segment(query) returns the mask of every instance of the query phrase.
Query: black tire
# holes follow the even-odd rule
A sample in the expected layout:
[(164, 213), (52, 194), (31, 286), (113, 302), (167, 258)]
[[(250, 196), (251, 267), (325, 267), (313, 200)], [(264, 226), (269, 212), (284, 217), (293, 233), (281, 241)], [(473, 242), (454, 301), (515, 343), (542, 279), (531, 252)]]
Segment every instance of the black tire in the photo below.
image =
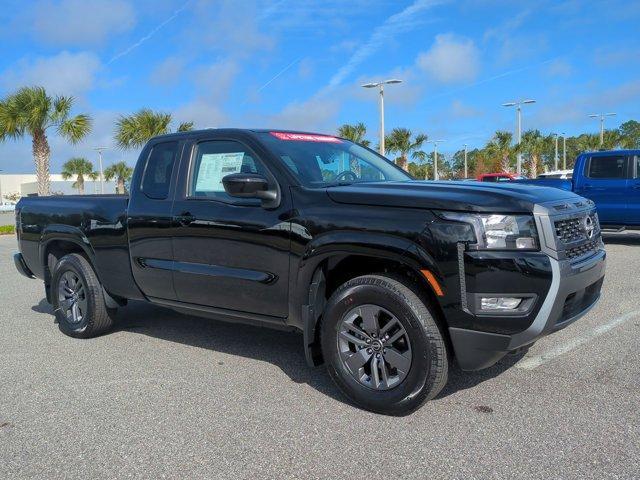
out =
[[(448, 375), (448, 355), (443, 335), (428, 308), (415, 292), (415, 287), (408, 279), (376, 275), (368, 275), (352, 279), (340, 286), (329, 299), (324, 312), (321, 327), (321, 340), (323, 354), (330, 376), (345, 395), (360, 407), (382, 414), (401, 416), (413, 412), (425, 402), (435, 397), (446, 384)], [(365, 385), (357, 379), (342, 360), (338, 337), (344, 318), (358, 307), (366, 305), (378, 306), (395, 316), (404, 328), (410, 347), (408, 355), (412, 360), (406, 376), (396, 385), (383, 390), (378, 390)], [(381, 361), (385, 362), (384, 355)]]
[[(113, 327), (115, 310), (107, 308), (104, 299), (102, 287), (92, 267), (85, 257), (76, 253), (63, 256), (55, 266), (52, 277), (51, 290), (51, 295), (54, 311), (59, 328), (65, 335), (76, 338), (91, 338), (105, 333)], [(82, 284), (82, 298), (85, 310), (82, 314), (79, 321), (73, 321), (67, 314), (63, 304), (65, 303), (60, 297), (60, 287), (64, 288), (65, 278), (75, 276)]]

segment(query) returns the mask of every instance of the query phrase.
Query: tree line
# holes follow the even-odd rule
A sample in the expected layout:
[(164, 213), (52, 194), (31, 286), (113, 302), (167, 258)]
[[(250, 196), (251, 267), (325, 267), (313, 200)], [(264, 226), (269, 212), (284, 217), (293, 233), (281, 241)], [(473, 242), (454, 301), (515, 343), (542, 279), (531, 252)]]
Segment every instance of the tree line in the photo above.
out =
[[(467, 150), (467, 176), (475, 177), (483, 173), (502, 172), (514, 172), (516, 168), (516, 159), (518, 154), (522, 154), (522, 169), (524, 174), (532, 178), (543, 172), (563, 168), (563, 157), (566, 157), (566, 169), (572, 169), (577, 155), (586, 151), (621, 149), (640, 149), (640, 121), (629, 120), (616, 129), (605, 130), (601, 146), (599, 134), (583, 133), (576, 136), (557, 137), (558, 162), (556, 167), (556, 135), (551, 133), (545, 134), (536, 129), (525, 131), (519, 145), (515, 144), (512, 132), (497, 130), (483, 147)], [(414, 134), (411, 130), (404, 128), (394, 128), (385, 138), (385, 153), (395, 154), (395, 163), (418, 179), (433, 179), (434, 153), (425, 151), (428, 136), (422, 133)], [(439, 179), (455, 179), (464, 178), (464, 149), (460, 149), (448, 156), (441, 153), (437, 154)], [(368, 147), (370, 143), (366, 138), (366, 126), (362, 123), (342, 125), (337, 131), (337, 135)]]
[[(93, 122), (91, 117), (86, 114), (71, 115), (74, 100), (71, 96), (50, 96), (42, 86), (22, 88), (0, 100), (0, 141), (30, 137), (32, 141), (32, 151), (38, 186), (38, 195), (50, 195), (50, 163), (51, 151), (47, 135), (56, 134), (72, 144), (77, 144), (91, 132)], [(171, 132), (172, 114), (153, 111), (149, 109), (142, 109), (133, 114), (120, 116), (116, 123), (114, 137), (115, 144), (122, 150), (142, 147), (149, 138)], [(74, 185), (82, 195), (84, 191), (85, 177), (96, 181), (100, 177), (91, 162), (82, 157), (74, 157), (65, 162), (62, 169), (62, 176), (66, 179), (76, 177)], [(106, 180), (116, 179), (118, 193), (125, 193), (125, 184), (131, 177), (134, 170), (122, 161), (108, 166), (103, 173)], [(177, 131), (188, 131), (193, 129), (193, 122), (182, 122), (177, 127)]]
[[(50, 96), (42, 86), (22, 88), (0, 100), (0, 141), (30, 137), (32, 141), (32, 151), (37, 179), (39, 195), (50, 195), (50, 162), (51, 152), (47, 136), (53, 133), (76, 145), (92, 131), (92, 118), (86, 114), (71, 115), (74, 99), (69, 96)], [(552, 134), (544, 134), (538, 130), (529, 130), (523, 133), (521, 143), (515, 146), (512, 134), (507, 131), (496, 131), (485, 146), (467, 151), (468, 176), (492, 172), (514, 172), (517, 154), (523, 155), (523, 172), (533, 178), (543, 171), (555, 169), (556, 137)], [(397, 165), (409, 172), (417, 179), (433, 179), (434, 154), (424, 150), (429, 137), (423, 133), (415, 134), (407, 128), (394, 128), (384, 139), (387, 152), (394, 154)], [(174, 121), (171, 114), (144, 108), (133, 114), (120, 116), (115, 124), (114, 143), (122, 150), (142, 147), (151, 137), (171, 132)], [(604, 131), (602, 146), (598, 134), (585, 133), (565, 138), (558, 150), (558, 156), (562, 159), (562, 148), (566, 145), (566, 167), (571, 169), (577, 154), (598, 149), (640, 148), (640, 123), (631, 119), (618, 128)], [(99, 176), (91, 162), (81, 157), (74, 157), (63, 165), (62, 175), (65, 179), (76, 177), (74, 187), (83, 194), (85, 177), (96, 180)], [(464, 150), (459, 150), (451, 155), (437, 154), (439, 177), (445, 179), (464, 178)], [(125, 186), (134, 170), (121, 161), (107, 167), (103, 172), (106, 180), (116, 179), (118, 193), (125, 193)], [(363, 123), (341, 125), (337, 135), (369, 147), (371, 142), (366, 139), (367, 129)], [(195, 125), (188, 121), (177, 124), (176, 131), (191, 131)]]

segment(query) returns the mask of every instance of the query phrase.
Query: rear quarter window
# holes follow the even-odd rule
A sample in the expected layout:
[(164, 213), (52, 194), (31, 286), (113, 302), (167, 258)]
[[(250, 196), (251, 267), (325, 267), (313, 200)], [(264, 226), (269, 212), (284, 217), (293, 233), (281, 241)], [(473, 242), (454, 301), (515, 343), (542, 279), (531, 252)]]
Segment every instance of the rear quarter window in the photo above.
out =
[(154, 145), (149, 154), (145, 167), (141, 183), (141, 191), (148, 197), (154, 199), (165, 199), (168, 197), (169, 189), (178, 148), (178, 142), (167, 142)]
[(629, 157), (621, 155), (611, 155), (609, 156), (594, 156), (590, 158), (587, 168), (587, 177), (595, 179), (624, 179), (628, 177), (629, 161)]

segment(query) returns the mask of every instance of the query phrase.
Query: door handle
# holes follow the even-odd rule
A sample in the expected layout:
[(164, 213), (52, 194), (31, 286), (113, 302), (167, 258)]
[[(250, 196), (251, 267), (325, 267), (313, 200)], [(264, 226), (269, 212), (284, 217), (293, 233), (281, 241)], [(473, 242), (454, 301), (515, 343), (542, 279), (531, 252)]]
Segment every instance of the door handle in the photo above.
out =
[(174, 217), (174, 220), (178, 222), (180, 225), (185, 226), (189, 225), (191, 223), (196, 220), (196, 217), (188, 212), (183, 212), (179, 215)]
[(583, 188), (586, 190), (589, 190), (595, 188), (590, 184), (586, 184), (584, 186), (583, 184)]

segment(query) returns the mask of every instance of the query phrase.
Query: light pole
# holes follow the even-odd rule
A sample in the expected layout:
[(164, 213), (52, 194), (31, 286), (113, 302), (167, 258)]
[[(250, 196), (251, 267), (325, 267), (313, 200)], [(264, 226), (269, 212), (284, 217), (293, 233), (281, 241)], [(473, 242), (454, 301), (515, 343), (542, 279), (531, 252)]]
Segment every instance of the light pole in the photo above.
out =
[[(522, 100), (503, 103), (502, 106), (509, 107), (516, 106), (516, 144), (520, 146), (521, 140), (521, 115), (522, 105), (536, 103), (536, 101), (531, 99), (525, 99), (527, 100)], [(521, 173), (522, 155), (519, 151), (517, 157), (517, 174), (520, 175)]]
[(467, 164), (468, 166), (467, 159), (467, 144), (464, 144), (464, 177), (465, 179), (468, 178), (468, 171)]
[(98, 152), (99, 160), (99, 171), (100, 189), (100, 193), (104, 195), (104, 178), (103, 173), (102, 152), (107, 149), (109, 148), (104, 146), (100, 146), (98, 147), (94, 147), (94, 151), (95, 150)]
[(558, 140), (559, 134), (557, 133), (553, 133), (553, 134), (555, 138), (555, 145), (554, 164), (554, 170), (557, 171), (558, 169), (558, 163), (559, 159), (558, 154)]
[(561, 133), (563, 140), (563, 170), (566, 170), (566, 133), (564, 132)]
[(444, 142), (446, 140), (431, 140), (426, 142), (427, 143), (432, 143), (434, 147), (433, 153), (434, 163), (434, 180), (438, 180), (439, 176), (438, 175), (438, 162), (437, 145), (440, 143)]
[(604, 142), (604, 121), (605, 117), (615, 116), (616, 114), (615, 112), (611, 112), (609, 113), (589, 114), (590, 119), (591, 118), (599, 118), (600, 120), (600, 146), (602, 149)]
[(402, 80), (396, 79), (389, 79), (383, 81), (364, 84), (360, 86), (367, 88), (373, 88), (378, 87), (379, 91), (380, 129), (379, 153), (384, 156), (385, 154), (384, 122), (384, 84), (397, 84), (402, 82)]
[(4, 204), (3, 203), (3, 198), (1, 184), (1, 179), (2, 181), (1, 175), (4, 170), (0, 169), (0, 205)]

